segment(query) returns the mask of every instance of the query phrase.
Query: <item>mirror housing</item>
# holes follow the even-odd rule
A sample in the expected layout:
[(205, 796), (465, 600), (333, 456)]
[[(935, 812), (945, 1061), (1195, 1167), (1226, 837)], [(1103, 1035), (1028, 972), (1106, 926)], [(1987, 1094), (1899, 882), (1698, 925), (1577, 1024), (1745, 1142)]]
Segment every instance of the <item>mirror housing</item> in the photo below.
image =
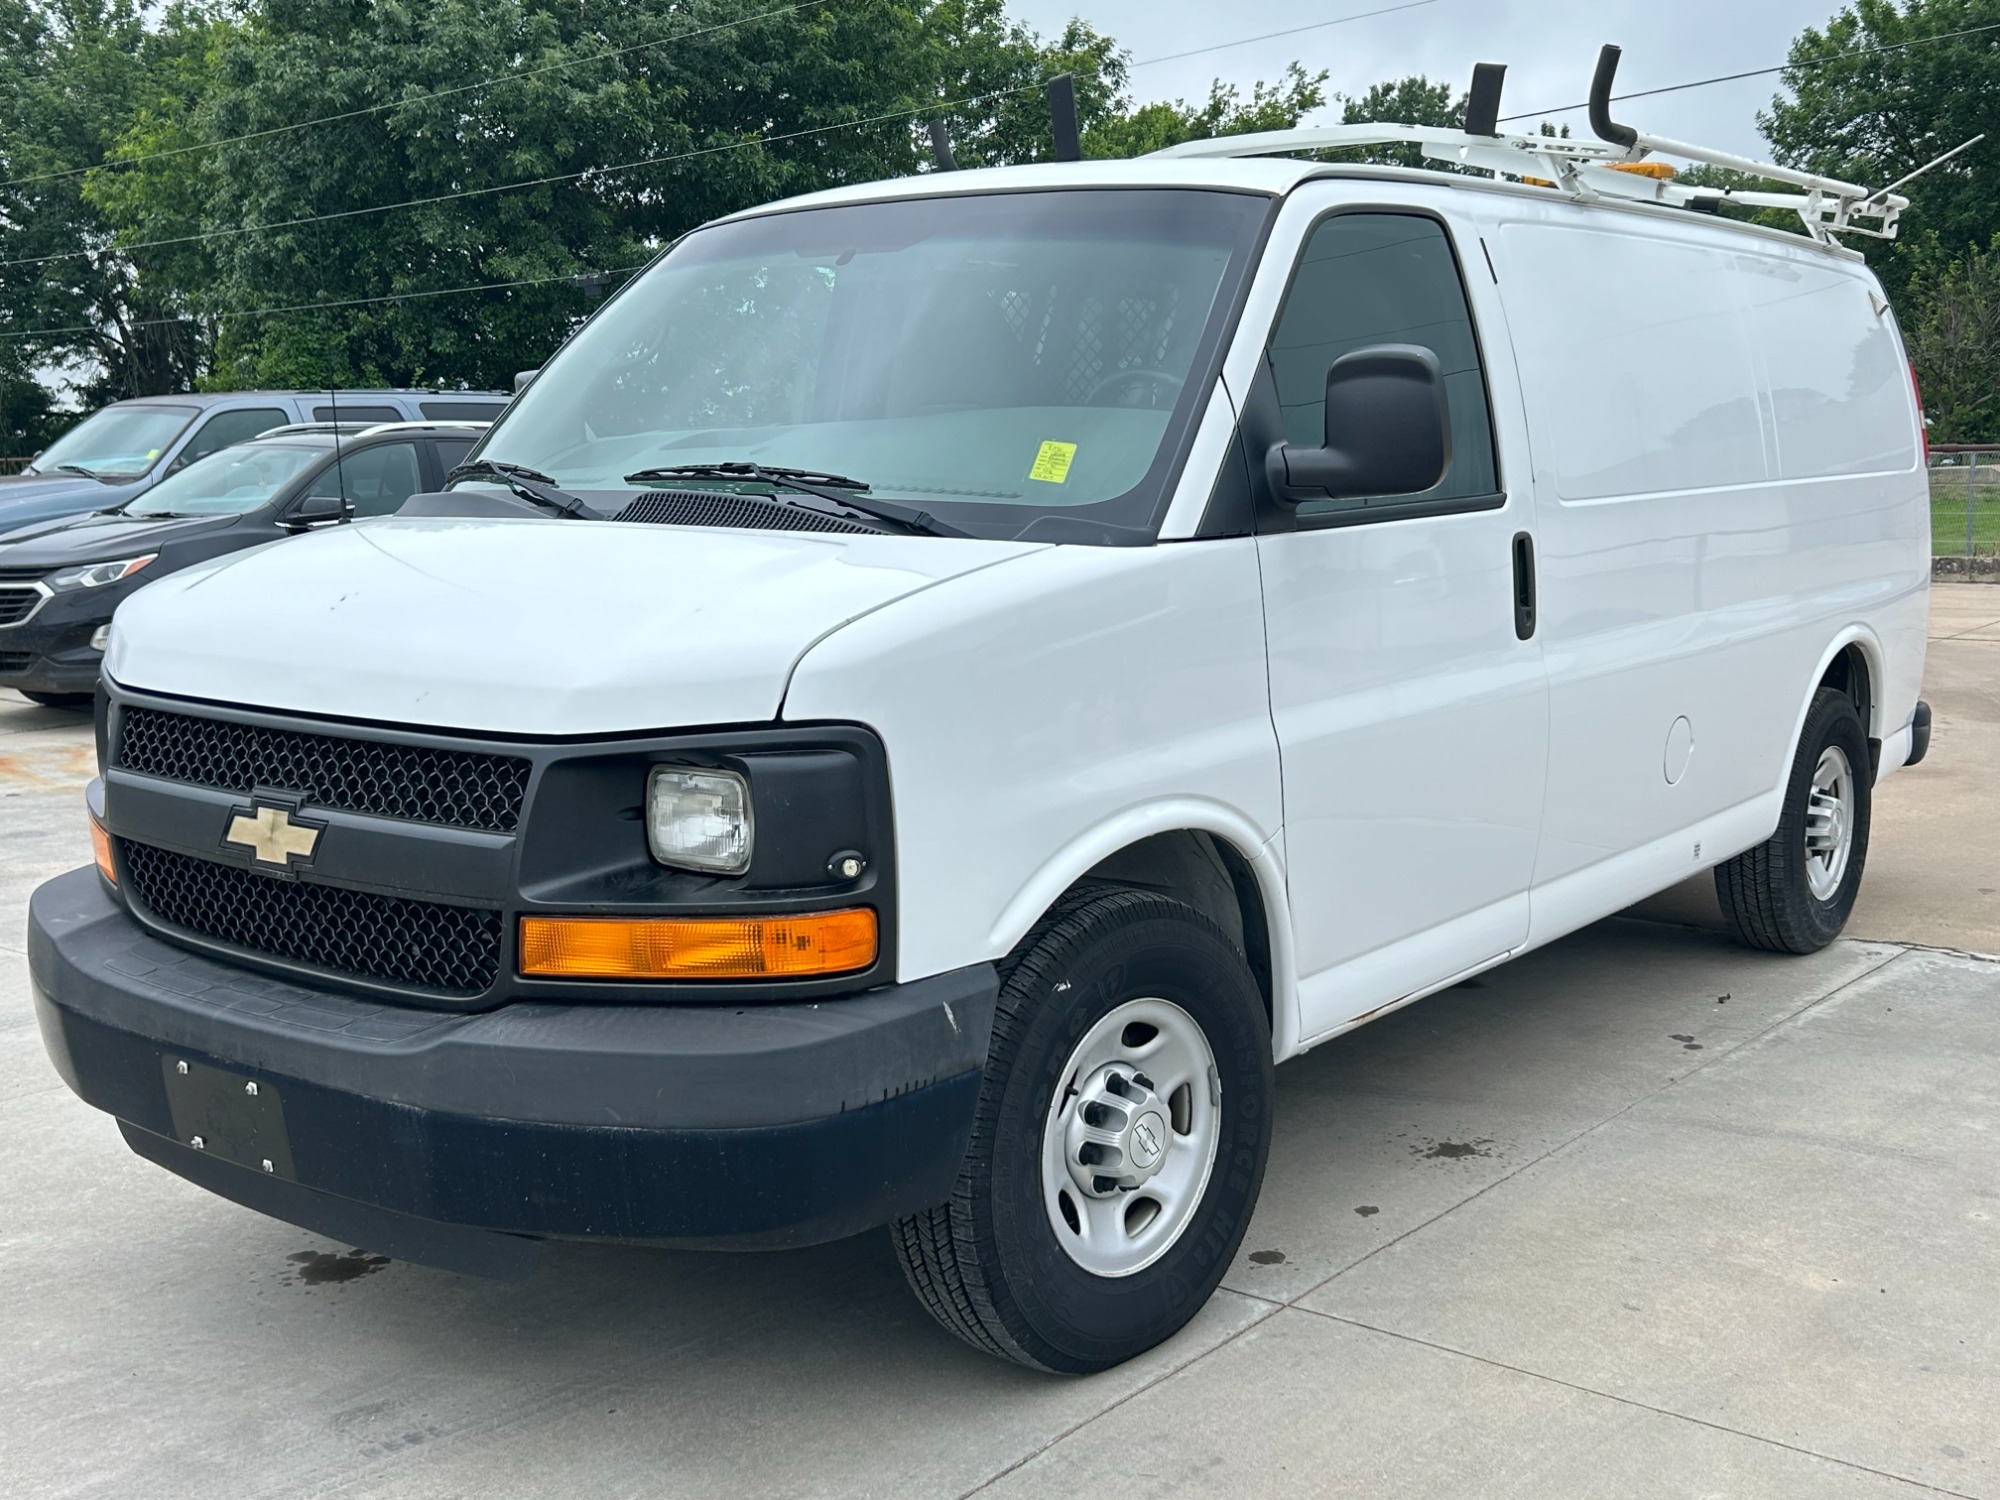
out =
[(516, 372), (513, 378), (513, 392), (517, 395), (525, 389), (539, 373), (539, 367), (531, 369)]
[(347, 521), (351, 514), (351, 505), (335, 495), (309, 494), (300, 500), (284, 518), (281, 523), (286, 530), (301, 531), (322, 525)]
[(1322, 498), (1417, 494), (1438, 484), (1449, 469), (1451, 458), (1450, 426), (1441, 368), (1433, 351), (1416, 345), (1382, 344), (1353, 351), (1336, 360), (1328, 371), (1324, 411), (1324, 444), (1318, 449), (1278, 443), (1268, 451), (1266, 467), (1273, 495), (1288, 506)]

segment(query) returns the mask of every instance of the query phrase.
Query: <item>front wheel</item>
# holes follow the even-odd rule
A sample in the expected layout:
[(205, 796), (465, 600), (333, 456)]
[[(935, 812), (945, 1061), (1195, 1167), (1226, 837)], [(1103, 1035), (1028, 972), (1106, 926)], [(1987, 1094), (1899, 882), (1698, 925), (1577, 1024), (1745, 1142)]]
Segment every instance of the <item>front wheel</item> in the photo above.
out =
[(1778, 829), (1768, 841), (1716, 867), (1716, 886), (1722, 909), (1739, 939), (1751, 947), (1803, 955), (1824, 947), (1840, 934), (1852, 911), (1865, 864), (1871, 820), (1872, 761), (1864, 728), (1852, 701), (1843, 693), (1822, 687), (1810, 707), (1795, 755)]
[(898, 1257), (915, 1292), (940, 1323), (979, 1349), (1037, 1368), (1078, 1374), (1109, 1368), (1160, 1343), (1187, 1323), (1212, 1293), (1239, 1246), (1261, 1185), (1271, 1130), (1272, 1046), (1262, 997), (1246, 962), (1211, 921), (1179, 902), (1145, 892), (1084, 892), (1064, 902), (1031, 934), (1003, 984), (968, 1153), (949, 1202), (891, 1226)]

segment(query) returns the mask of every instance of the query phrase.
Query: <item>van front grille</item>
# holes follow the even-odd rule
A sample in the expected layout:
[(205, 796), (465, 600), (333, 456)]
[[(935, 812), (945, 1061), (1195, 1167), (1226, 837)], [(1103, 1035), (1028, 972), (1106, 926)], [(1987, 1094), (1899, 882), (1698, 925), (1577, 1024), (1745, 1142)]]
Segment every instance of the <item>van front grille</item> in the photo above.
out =
[(499, 971), (503, 922), (499, 911), (381, 895), (260, 875), (238, 866), (223, 864), (128, 840), (120, 840), (121, 875), (129, 897), (165, 926), (249, 953), (287, 961), (338, 976), (363, 979), (456, 998), (474, 997), (492, 988)]
[(317, 806), (416, 822), (509, 833), (518, 826), (531, 764), (526, 758), (309, 733), (133, 706), (124, 709), (116, 764), (145, 775), (246, 794), (254, 789), (293, 792)]

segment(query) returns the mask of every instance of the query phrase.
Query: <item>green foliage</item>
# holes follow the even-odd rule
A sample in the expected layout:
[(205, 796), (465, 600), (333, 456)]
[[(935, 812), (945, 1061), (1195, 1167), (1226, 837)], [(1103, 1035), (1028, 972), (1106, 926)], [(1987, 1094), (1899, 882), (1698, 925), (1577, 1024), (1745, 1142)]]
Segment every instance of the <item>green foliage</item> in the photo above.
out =
[[(2000, 30), (1930, 42), (1926, 39), (2000, 23), (2000, 0), (1854, 0), (1821, 28), (1805, 30), (1791, 45), (1785, 81), (1795, 98), (1778, 98), (1758, 121), (1780, 162), (1870, 185), (1886, 185), (1983, 131), (1988, 138), (1960, 157), (1910, 184), (1905, 191), (1913, 206), (1904, 219), (1906, 238), (1893, 246), (1861, 242), (1896, 301), (1928, 254), (1949, 257), (1970, 246), (1985, 244), (2000, 227), (2000, 134), (1993, 133), (1993, 99), (2000, 94)], [(1873, 48), (1895, 48), (1859, 56), (1842, 55)]]
[(180, 286), (155, 257), (121, 255), (109, 250), (119, 225), (89, 199), (85, 170), (99, 165), (162, 94), (200, 85), (203, 74), (187, 64), (204, 46), (206, 19), (184, 6), (170, 6), (150, 26), (136, 0), (69, 0), (46, 5), (27, 0), (0, 2), (0, 178), (0, 259), (12, 263), (0, 267), (0, 329), (74, 328), (80, 331), (0, 341), (0, 375), (23, 375), (44, 359), (76, 359), (93, 365), (102, 373), (83, 393), (92, 400), (184, 389), (200, 362), (199, 340), (182, 320)]
[[(545, 358), (607, 289), (691, 227), (754, 202), (930, 168), (926, 107), (945, 122), (963, 166), (1043, 160), (1053, 151), (1044, 83), (1071, 72), (1090, 154), (1126, 154), (1220, 132), (1284, 127), (1323, 103), (1322, 82), (1297, 68), (1245, 99), (1218, 84), (1204, 106), (1130, 104), (1127, 53), (1079, 20), (1049, 41), (1008, 18), (1002, 0), (829, 0), (773, 16), (774, 0), (649, 0), (591, 8), (566, 0), (178, 0), (163, 11), (134, 0), (0, 0), (0, 261), (0, 332), (33, 335), (0, 339), (0, 378), (63, 362), (104, 372), (85, 399), (189, 388), (378, 383), (496, 386)], [(486, 293), (428, 295), (471, 285)]]
[(1309, 75), (1294, 62), (1276, 84), (1257, 83), (1246, 101), (1234, 86), (1215, 81), (1203, 106), (1190, 106), (1186, 101), (1158, 102), (1108, 114), (1085, 132), (1084, 151), (1089, 157), (1130, 158), (1191, 141), (1239, 134), (1285, 129), (1296, 125), (1305, 114), (1326, 104), (1324, 85), (1329, 75), (1325, 70)]
[(1921, 387), (1935, 442), (2000, 442), (2000, 235), (1986, 246), (1973, 248), (1939, 266), (1934, 258), (1915, 272), (1905, 298), (1918, 312), (1906, 329), (1906, 341)]

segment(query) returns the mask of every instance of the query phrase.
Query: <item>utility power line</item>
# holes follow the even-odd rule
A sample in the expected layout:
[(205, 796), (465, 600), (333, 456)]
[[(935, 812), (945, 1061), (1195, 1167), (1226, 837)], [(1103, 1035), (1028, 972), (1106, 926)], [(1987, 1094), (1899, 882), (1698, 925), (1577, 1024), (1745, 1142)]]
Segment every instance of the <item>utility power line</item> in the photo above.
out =
[[(1913, 39), (1905, 42), (1856, 49), (1806, 61), (1728, 74), (1651, 89), (1613, 95), (1614, 102), (1655, 96), (1745, 79), (1806, 70), (1842, 60), (1905, 50), (1923, 45), (1999, 30), (2000, 22)], [(1589, 108), (1586, 102), (1499, 117), (1503, 123)]]
[(1264, 41), (1345, 24), (1351, 22), (1437, 4), (1439, 0), (1407, 0), (1404, 3), (1336, 18), (1201, 47), (1133, 62), (1129, 66), (1136, 69), (1160, 63), (1198, 56)]
[(55, 253), (45, 256), (0, 260), (0, 267), (40, 265), (108, 253), (126, 253), (329, 222), (626, 172), (749, 148), (947, 111), (1042, 88), (1040, 81), (963, 99), (933, 102), (920, 107), (772, 135), (759, 135), (714, 146), (570, 172), (324, 214), (205, 231), (132, 244)]
[(607, 60), (823, 6), (831, 0), (800, 0), (793, 4), (603, 52), (476, 80), (462, 85), (406, 96), (395, 100), (217, 140), (113, 159), (93, 167), (85, 167), (0, 180), (0, 189), (78, 176), (94, 170), (128, 167), (138, 163), (224, 147), (408, 107), (505, 83), (523, 80)]

